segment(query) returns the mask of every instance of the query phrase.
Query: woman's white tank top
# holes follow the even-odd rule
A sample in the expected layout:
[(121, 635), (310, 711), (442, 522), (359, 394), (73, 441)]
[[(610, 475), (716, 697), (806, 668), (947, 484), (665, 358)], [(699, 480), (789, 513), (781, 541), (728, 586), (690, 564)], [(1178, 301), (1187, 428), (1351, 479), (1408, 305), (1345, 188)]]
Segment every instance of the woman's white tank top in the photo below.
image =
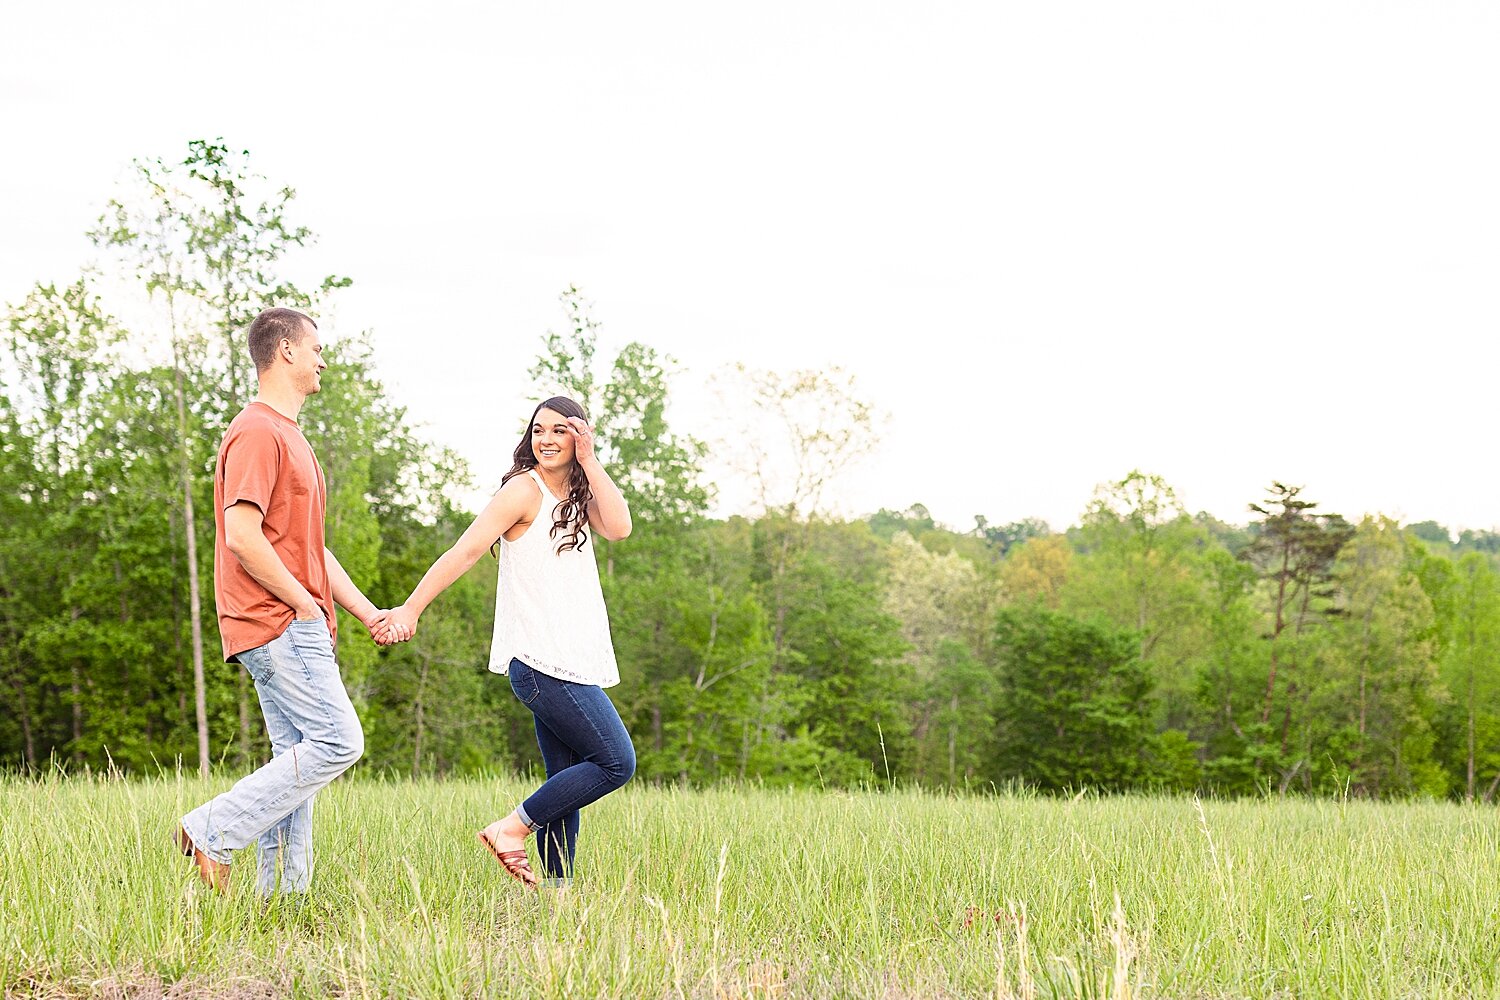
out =
[(617, 685), (619, 677), (595, 556), (592, 531), (581, 547), (557, 553), (558, 538), (549, 537), (559, 501), (548, 489), (535, 469), (528, 473), (541, 492), (541, 504), (532, 523), (517, 541), (500, 540), (496, 619), (488, 670), (505, 675), (512, 658), (519, 659), (538, 671), (563, 680), (603, 687)]

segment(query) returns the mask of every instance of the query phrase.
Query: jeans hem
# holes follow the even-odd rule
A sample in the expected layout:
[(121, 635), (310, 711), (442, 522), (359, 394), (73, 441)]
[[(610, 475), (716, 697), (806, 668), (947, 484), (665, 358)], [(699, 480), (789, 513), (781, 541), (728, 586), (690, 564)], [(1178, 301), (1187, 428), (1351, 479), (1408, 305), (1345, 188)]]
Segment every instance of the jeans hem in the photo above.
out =
[[(533, 823), (523, 808), (518, 806), (517, 811), (531, 826), (532, 830), (536, 831), (549, 824), (557, 821), (569, 814), (597, 801), (606, 795), (622, 786), (616, 784), (608, 777), (596, 776), (591, 783), (575, 791), (571, 798), (583, 800), (583, 805), (571, 806), (563, 812), (540, 823)], [(603, 786), (605, 792), (595, 795), (595, 791)]]
[(184, 816), (179, 820), (179, 824), (187, 835), (195, 850), (199, 851), (216, 863), (228, 865), (232, 860), (232, 851), (212, 846), (212, 842), (216, 839), (222, 839), (217, 835), (206, 837), (199, 836), (190, 822), (191, 813)]

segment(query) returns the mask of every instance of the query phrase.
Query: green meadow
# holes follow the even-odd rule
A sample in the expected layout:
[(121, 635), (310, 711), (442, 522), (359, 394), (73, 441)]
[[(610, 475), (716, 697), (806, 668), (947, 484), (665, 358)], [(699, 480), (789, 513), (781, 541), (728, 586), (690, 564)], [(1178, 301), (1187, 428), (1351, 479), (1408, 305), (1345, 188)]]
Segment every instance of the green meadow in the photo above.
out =
[(474, 841), (473, 830), (511, 807), (531, 786), (519, 778), (424, 781), (339, 780), (316, 799), (316, 878), (306, 906), (267, 905), (254, 896), (251, 857), (241, 856), (228, 898), (209, 894), (167, 842), (175, 817), (229, 782), (171, 775), (151, 780), (87, 777), (0, 781), (0, 981), (7, 997), (285, 996), (432, 997), (1500, 997), (1500, 812), (1456, 804), (1287, 799), (1197, 802), (1192, 798), (933, 794), (916, 791), (692, 790), (633, 785), (584, 812), (578, 880), (567, 891), (525, 892)]

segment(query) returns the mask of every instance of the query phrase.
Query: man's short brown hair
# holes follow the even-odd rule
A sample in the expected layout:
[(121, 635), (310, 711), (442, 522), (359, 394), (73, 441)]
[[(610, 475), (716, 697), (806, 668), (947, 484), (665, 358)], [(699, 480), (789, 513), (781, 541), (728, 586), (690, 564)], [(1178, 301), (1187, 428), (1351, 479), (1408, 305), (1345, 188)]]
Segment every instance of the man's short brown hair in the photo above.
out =
[(295, 344), (300, 342), (306, 334), (305, 322), (316, 329), (316, 322), (303, 313), (293, 309), (281, 307), (273, 307), (263, 311), (251, 322), (248, 333), (249, 351), (258, 373), (266, 371), (272, 365), (277, 347), (283, 338)]

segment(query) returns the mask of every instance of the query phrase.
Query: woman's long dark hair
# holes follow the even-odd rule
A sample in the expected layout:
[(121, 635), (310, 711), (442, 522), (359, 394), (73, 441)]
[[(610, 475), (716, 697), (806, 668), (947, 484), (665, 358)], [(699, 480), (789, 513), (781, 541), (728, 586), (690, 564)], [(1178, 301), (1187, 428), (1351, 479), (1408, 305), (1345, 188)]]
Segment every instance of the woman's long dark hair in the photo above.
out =
[[(575, 458), (570, 471), (567, 494), (557, 506), (549, 537), (556, 538), (563, 532), (564, 536), (557, 548), (557, 553), (580, 548), (589, 539), (586, 527), (587, 511), (592, 495), (586, 474), (577, 462)], [(545, 400), (536, 407), (513, 454), (514, 463), (512, 468), (502, 479), (502, 486), (515, 476), (524, 474), (539, 464), (532, 446), (532, 432), (537, 416), (542, 409), (548, 409), (567, 417), (575, 417), (586, 422), (588, 419), (582, 407), (570, 398), (558, 396)]]

